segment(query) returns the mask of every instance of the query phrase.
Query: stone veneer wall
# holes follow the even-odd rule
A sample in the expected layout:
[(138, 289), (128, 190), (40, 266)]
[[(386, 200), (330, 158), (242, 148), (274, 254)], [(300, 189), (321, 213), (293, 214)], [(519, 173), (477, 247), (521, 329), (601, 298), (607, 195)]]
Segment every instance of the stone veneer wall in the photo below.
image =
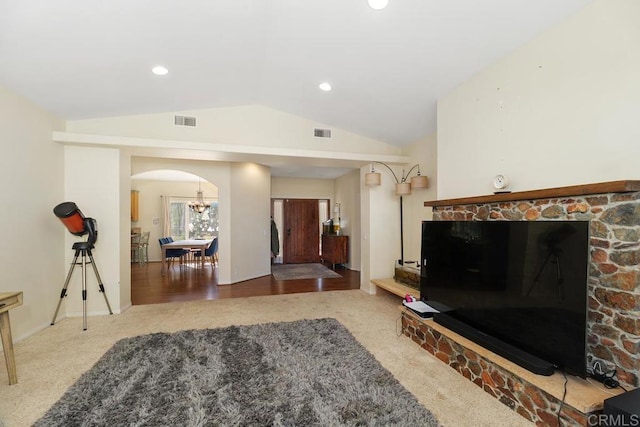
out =
[(428, 326), (427, 322), (416, 318), (414, 314), (405, 311), (402, 315), (402, 332), (423, 348), (440, 360), (446, 363), (455, 370), (525, 418), (539, 426), (552, 427), (558, 426), (558, 411), (563, 426), (589, 426), (593, 416), (597, 416), (601, 411), (596, 411), (585, 414), (567, 404), (563, 404), (555, 397), (497, 365)]
[(629, 192), (573, 197), (451, 206), (433, 208), (433, 220), (550, 220), (590, 220), (590, 252), (591, 256), (588, 284), (587, 354), (589, 364), (597, 359), (604, 361), (607, 368), (617, 367), (617, 377), (623, 386), (640, 387), (640, 362), (638, 356), (640, 347), (640, 192)]

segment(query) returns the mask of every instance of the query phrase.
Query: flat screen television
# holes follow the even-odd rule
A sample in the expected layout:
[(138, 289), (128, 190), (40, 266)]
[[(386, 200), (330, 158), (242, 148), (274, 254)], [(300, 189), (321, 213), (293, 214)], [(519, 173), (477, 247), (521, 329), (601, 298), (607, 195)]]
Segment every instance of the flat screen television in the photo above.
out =
[(589, 264), (589, 221), (422, 221), (420, 296), (422, 300), (440, 311), (433, 320), (537, 374), (550, 375), (558, 368), (570, 374), (586, 377), (586, 341), (587, 287)]

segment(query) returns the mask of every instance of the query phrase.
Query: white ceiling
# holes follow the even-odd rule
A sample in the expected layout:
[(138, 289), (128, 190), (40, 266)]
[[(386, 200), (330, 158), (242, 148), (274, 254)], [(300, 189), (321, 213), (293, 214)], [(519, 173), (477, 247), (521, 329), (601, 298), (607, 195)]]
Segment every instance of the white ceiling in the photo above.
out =
[[(261, 104), (402, 147), (436, 130), (436, 100), (460, 83), (589, 3), (588, 0), (391, 0), (388, 8), (379, 12), (369, 8), (365, 0), (4, 0), (0, 2), (0, 83), (65, 119), (75, 119), (250, 104)], [(166, 77), (151, 75), (150, 68), (161, 63), (170, 70)], [(329, 81), (335, 90), (327, 93), (317, 90), (319, 82)]]

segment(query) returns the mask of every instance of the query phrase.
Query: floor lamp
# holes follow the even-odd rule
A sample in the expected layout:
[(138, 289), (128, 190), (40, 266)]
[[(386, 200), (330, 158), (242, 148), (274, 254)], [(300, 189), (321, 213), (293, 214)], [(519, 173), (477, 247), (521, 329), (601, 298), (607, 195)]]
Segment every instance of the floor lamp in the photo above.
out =
[[(395, 194), (399, 196), (400, 206), (400, 230), (401, 256), (399, 262), (400, 266), (404, 264), (404, 247), (403, 224), (403, 196), (411, 194), (413, 189), (418, 189), (427, 188), (429, 183), (427, 176), (421, 175), (419, 164), (413, 165), (405, 175), (404, 168), (399, 179), (396, 174), (390, 166), (382, 162), (372, 162), (370, 172), (365, 174), (365, 185), (370, 186), (377, 186), (381, 185), (381, 174), (375, 171), (375, 163), (385, 167), (390, 171), (396, 182), (395, 190)], [(413, 170), (416, 170), (416, 174), (409, 179)]]

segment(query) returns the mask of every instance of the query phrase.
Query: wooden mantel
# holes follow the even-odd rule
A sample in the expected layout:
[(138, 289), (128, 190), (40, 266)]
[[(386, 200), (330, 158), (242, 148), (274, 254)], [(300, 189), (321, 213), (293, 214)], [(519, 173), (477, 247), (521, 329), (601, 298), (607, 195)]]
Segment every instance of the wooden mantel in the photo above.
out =
[(538, 190), (503, 193), (481, 196), (429, 201), (424, 202), (425, 207), (437, 207), (462, 205), (481, 204), (510, 201), (531, 200), (561, 197), (566, 197), (590, 195), (610, 193), (623, 193), (627, 192), (640, 191), (640, 181), (632, 180), (621, 180), (608, 182), (580, 185), (553, 188)]

